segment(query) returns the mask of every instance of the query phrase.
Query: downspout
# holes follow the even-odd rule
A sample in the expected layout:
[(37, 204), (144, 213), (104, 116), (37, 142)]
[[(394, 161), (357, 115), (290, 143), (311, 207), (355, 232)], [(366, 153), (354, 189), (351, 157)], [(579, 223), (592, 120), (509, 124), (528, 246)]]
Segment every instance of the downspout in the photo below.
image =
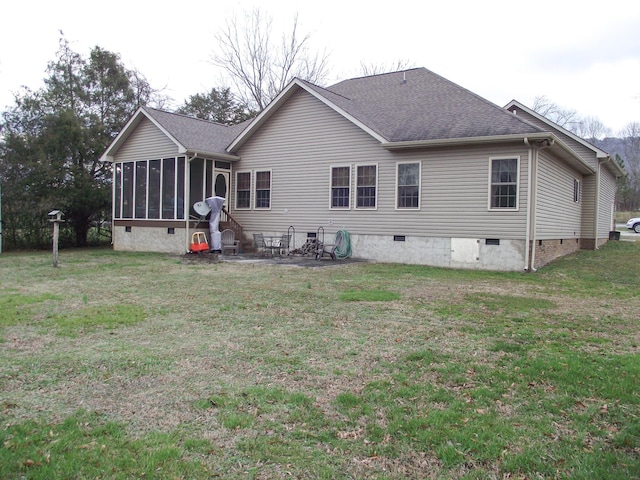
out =
[(114, 246), (114, 238), (116, 230), (115, 229), (115, 219), (116, 203), (115, 205), (116, 197), (116, 170), (117, 164), (114, 162), (111, 163), (112, 169), (112, 186), (113, 184), (112, 193), (112, 203), (111, 226), (111, 245)]
[(190, 252), (190, 233), (189, 226), (191, 202), (190, 199), (190, 168), (191, 160), (196, 157), (189, 157), (185, 155), (185, 172), (184, 183), (185, 181), (184, 190), (185, 194), (184, 197), (185, 233), (185, 244), (186, 252)]
[(528, 176), (527, 203), (526, 223), (525, 238), (525, 260), (524, 271), (529, 271), (529, 265), (531, 245), (531, 241), (530, 237), (531, 233), (531, 206), (532, 202), (531, 199), (532, 177), (532, 147), (527, 137), (525, 137), (524, 142), (528, 147), (528, 166), (527, 170)]
[(526, 255), (525, 270), (531, 272), (535, 272), (535, 252), (536, 230), (536, 211), (537, 189), (537, 163), (538, 151), (535, 145), (531, 144), (530, 140), (525, 137), (525, 144), (529, 146), (528, 159), (528, 186), (527, 209), (526, 232)]
[(596, 190), (595, 201), (594, 224), (594, 250), (599, 250), (598, 241), (598, 232), (600, 199), (600, 172), (601, 164), (602, 163), (598, 162), (596, 173)]
[(536, 240), (537, 216), (537, 176), (538, 154), (538, 149), (533, 146), (532, 165), (532, 172), (531, 176), (532, 182), (531, 192), (530, 196), (531, 200), (531, 248), (530, 271), (534, 272), (538, 269), (535, 268), (535, 256), (536, 248), (535, 244)]

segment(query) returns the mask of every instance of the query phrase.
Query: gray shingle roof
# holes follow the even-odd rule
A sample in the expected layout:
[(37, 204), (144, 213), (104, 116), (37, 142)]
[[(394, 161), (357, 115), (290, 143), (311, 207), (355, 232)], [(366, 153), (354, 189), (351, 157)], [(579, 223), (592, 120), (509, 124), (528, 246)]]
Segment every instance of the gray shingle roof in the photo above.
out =
[(190, 151), (205, 153), (212, 153), (227, 154), (226, 148), (229, 144), (246, 126), (247, 122), (238, 125), (228, 126), (196, 118), (155, 109), (148, 107), (142, 107), (146, 113), (150, 116), (157, 122), (180, 143)]
[(417, 68), (404, 71), (346, 80), (324, 89), (313, 88), (319, 93), (389, 141), (396, 142), (536, 133), (544, 131), (479, 96), (424, 68)]

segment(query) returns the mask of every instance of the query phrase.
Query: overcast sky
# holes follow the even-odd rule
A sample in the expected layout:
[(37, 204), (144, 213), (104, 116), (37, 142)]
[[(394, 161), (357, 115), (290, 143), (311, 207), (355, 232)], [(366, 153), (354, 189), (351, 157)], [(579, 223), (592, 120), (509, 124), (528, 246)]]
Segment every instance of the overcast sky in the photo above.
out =
[(226, 85), (210, 61), (215, 49), (215, 35), (232, 11), (240, 12), (259, 5), (274, 17), (274, 32), (288, 30), (297, 11), (302, 32), (311, 33), (312, 48), (329, 52), (330, 83), (361, 74), (360, 63), (390, 65), (404, 59), (410, 66), (425, 67), (503, 107), (513, 98), (531, 107), (535, 97), (543, 95), (564, 108), (576, 110), (580, 115), (597, 117), (616, 134), (629, 122), (640, 121), (640, 2), (625, 0), (602, 0), (472, 1), (461, 0), (376, 2), (324, 0), (320, 2), (298, 2), (290, 0), (149, 2), (142, 0), (95, 2), (67, 0), (12, 0), (1, 7), (0, 50), (0, 110), (13, 103), (13, 95), (23, 84), (33, 89), (41, 88), (47, 63), (55, 59), (61, 29), (74, 50), (86, 57), (94, 45), (119, 54), (127, 67), (139, 70), (155, 88), (163, 88), (178, 106), (190, 95)]

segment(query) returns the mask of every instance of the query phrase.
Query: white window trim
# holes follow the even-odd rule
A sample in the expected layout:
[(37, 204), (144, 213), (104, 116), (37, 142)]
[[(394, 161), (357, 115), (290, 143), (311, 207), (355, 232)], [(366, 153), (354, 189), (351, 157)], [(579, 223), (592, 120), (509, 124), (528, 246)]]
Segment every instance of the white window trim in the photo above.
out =
[[(369, 211), (374, 211), (378, 209), (379, 199), (379, 175), (380, 177), (379, 166), (377, 162), (375, 163), (362, 163), (354, 164), (353, 172), (353, 180), (354, 184), (353, 193), (353, 206), (354, 210)], [(365, 167), (368, 166), (376, 166), (375, 198), (375, 207), (358, 207), (358, 191), (357, 193), (358, 185), (358, 167)]]
[[(272, 169), (253, 169), (252, 172), (252, 192), (251, 194), (253, 199), (252, 206), (253, 210), (263, 211), (267, 211), (272, 209), (273, 203), (273, 173)], [(270, 172), (270, 186), (269, 184), (270, 198), (269, 207), (256, 207), (257, 197), (257, 173), (262, 173), (264, 172)]]
[[(573, 191), (573, 202), (577, 204), (581, 204), (582, 191), (582, 187), (580, 179), (574, 178)], [(576, 190), (576, 186), (577, 188), (577, 193)]]
[[(421, 185), (422, 179), (422, 171), (421, 173), (422, 162), (418, 160), (419, 161), (404, 161), (396, 162), (395, 187), (395, 210), (404, 211), (417, 211), (421, 209), (421, 205), (422, 189)], [(417, 163), (419, 168), (418, 177), (418, 203), (417, 207), (399, 207), (398, 204), (399, 174), (399, 166), (405, 164), (416, 164)]]
[[(519, 211), (519, 200), (521, 192), (521, 183), (520, 179), (521, 165), (521, 160), (519, 155), (511, 155), (507, 156), (490, 157), (488, 163), (488, 202), (487, 207), (489, 211), (496, 212), (512, 212)], [(516, 197), (516, 206), (511, 208), (503, 207), (505, 208), (495, 207), (491, 207), (492, 187), (492, 162), (495, 160), (507, 160), (509, 159), (515, 159), (517, 162)]]
[[(329, 166), (329, 209), (332, 210), (343, 210), (341, 211), (351, 210), (353, 201), (353, 187), (352, 189), (353, 181), (353, 170), (352, 165), (348, 164), (335, 164)], [(349, 191), (349, 206), (345, 207), (332, 207), (332, 191), (333, 187), (332, 180), (332, 173), (334, 168), (349, 168), (349, 181), (348, 185)]]
[[(252, 202), (254, 193), (253, 190), (253, 172), (250, 170), (240, 170), (235, 172), (234, 191), (234, 210), (239, 211), (248, 211), (252, 209)], [(237, 207), (238, 191), (238, 175), (247, 173), (249, 174), (249, 195), (250, 195), (248, 207)]]

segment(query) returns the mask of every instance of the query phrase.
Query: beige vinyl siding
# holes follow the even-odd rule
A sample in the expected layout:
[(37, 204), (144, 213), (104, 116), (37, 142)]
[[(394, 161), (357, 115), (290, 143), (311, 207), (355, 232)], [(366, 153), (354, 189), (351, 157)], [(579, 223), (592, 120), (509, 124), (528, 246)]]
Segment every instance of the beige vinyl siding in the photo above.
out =
[(600, 166), (600, 195), (598, 225), (598, 238), (608, 238), (609, 231), (614, 230), (612, 214), (612, 206), (614, 205), (617, 186), (615, 178), (606, 168)]
[(178, 147), (165, 134), (148, 119), (144, 118), (132, 133), (124, 144), (118, 151), (114, 159), (117, 162), (125, 162), (141, 160), (158, 159), (168, 157), (173, 157), (178, 155)]
[(537, 215), (536, 228), (536, 239), (556, 239), (581, 238), (581, 214), (582, 210), (581, 201), (574, 203), (574, 180), (579, 180), (582, 188), (582, 175), (572, 170), (563, 164), (556, 161), (543, 151), (540, 151), (538, 161), (537, 182), (538, 188), (536, 210)]
[[(270, 211), (233, 211), (234, 215), (248, 231), (285, 232), (290, 224), (295, 227), (298, 239), (322, 226), (330, 234), (344, 228), (353, 234), (370, 235), (414, 235), (435, 237), (501, 238), (524, 239), (526, 222), (527, 148), (521, 144), (507, 146), (398, 152), (390, 152), (382, 148), (377, 140), (306, 92), (298, 91), (242, 147), (238, 153), (241, 158), (236, 167), (243, 171), (272, 170), (272, 207)], [(488, 211), (490, 157), (516, 156), (520, 158), (519, 211)], [(421, 161), (421, 189), (420, 210), (395, 210), (397, 161)], [(378, 164), (377, 210), (355, 210), (355, 166), (365, 164)], [(351, 206), (349, 210), (330, 209), (330, 166), (352, 165)]]
[(582, 203), (582, 238), (594, 238), (594, 232), (596, 200), (597, 180), (596, 175), (584, 176), (581, 187), (582, 189), (581, 195)]

